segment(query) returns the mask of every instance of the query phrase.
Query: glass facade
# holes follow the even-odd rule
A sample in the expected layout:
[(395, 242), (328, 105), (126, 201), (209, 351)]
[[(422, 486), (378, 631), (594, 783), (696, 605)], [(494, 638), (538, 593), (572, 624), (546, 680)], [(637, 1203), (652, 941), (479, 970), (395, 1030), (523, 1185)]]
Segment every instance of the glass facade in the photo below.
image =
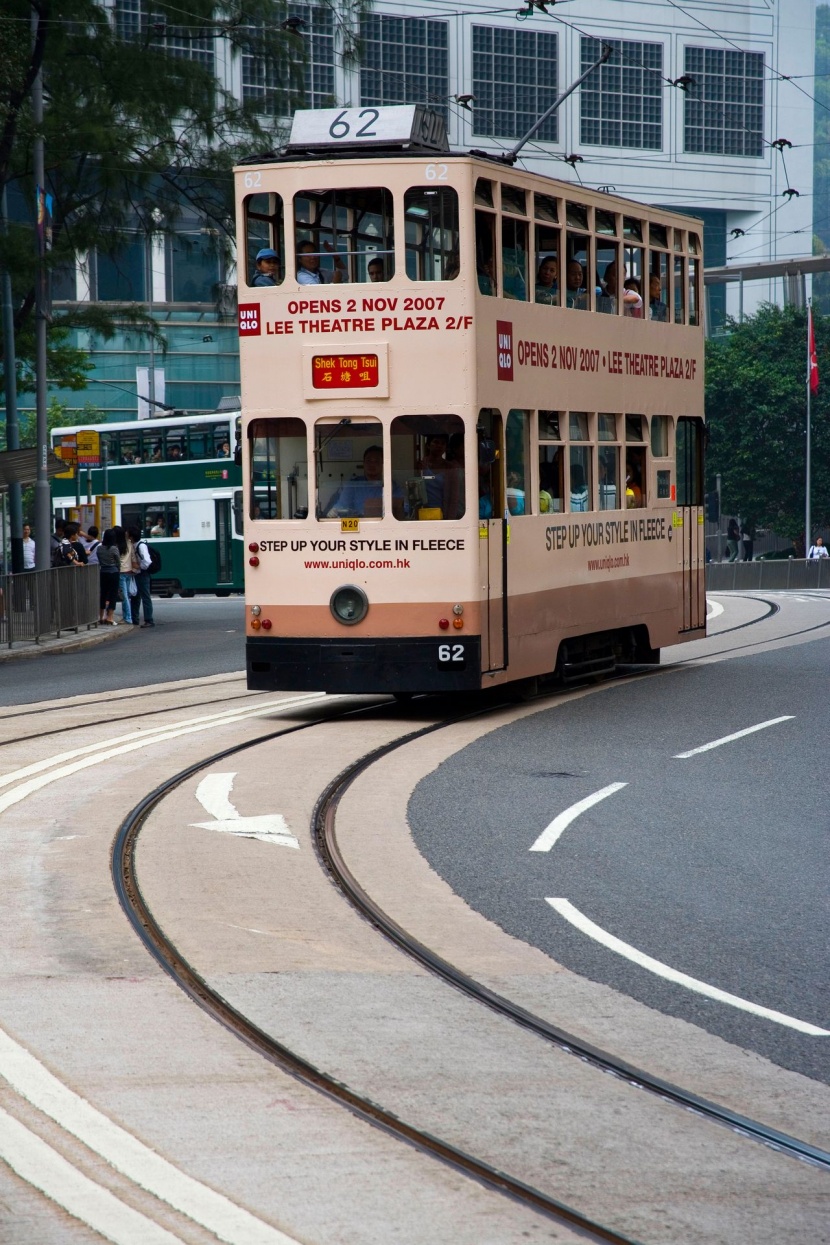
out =
[(370, 14), (361, 21), (361, 40), (360, 99), (362, 105), (389, 105), (426, 103), (446, 117), (446, 101), (449, 94), (448, 23), (444, 21)]
[(583, 37), (581, 41), (582, 73), (598, 60), (605, 44), (612, 48), (611, 58), (590, 76), (580, 89), (581, 141), (586, 144), (653, 150), (662, 150), (663, 44), (634, 41), (605, 40)]
[(764, 105), (764, 54), (735, 50), (686, 46), (684, 72), (695, 80), (685, 93), (685, 152), (760, 157), (763, 151)]
[(267, 61), (264, 57), (246, 53), (241, 56), (243, 101), (258, 103), (263, 114), (288, 117), (296, 106), (307, 108), (324, 108), (335, 104), (335, 14), (332, 8), (300, 3), (291, 5), (291, 15), (303, 21), (302, 46), (306, 54), (305, 61), (300, 60), (291, 40), (286, 40), (282, 53), (277, 61)]
[[(473, 132), (481, 135), (520, 139), (556, 99), (558, 79), (558, 35), (498, 27), (473, 25), (472, 30), (473, 65), (472, 92), (474, 96)], [(558, 142), (558, 119), (554, 114), (534, 136), (536, 140)]]
[(191, 33), (198, 24), (192, 17), (178, 26), (173, 25), (168, 19), (154, 11), (148, 0), (115, 0), (115, 19), (116, 31), (121, 38), (130, 41), (149, 40), (151, 46), (162, 48), (171, 55), (201, 63), (213, 73), (215, 63), (215, 39), (211, 33), (197, 34)]

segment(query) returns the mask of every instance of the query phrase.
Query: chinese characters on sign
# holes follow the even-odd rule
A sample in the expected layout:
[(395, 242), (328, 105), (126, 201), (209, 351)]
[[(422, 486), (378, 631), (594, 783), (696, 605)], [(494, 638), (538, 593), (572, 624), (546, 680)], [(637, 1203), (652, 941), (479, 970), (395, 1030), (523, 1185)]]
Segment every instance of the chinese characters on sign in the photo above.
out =
[(379, 383), (378, 355), (357, 353), (350, 355), (314, 355), (312, 361), (312, 378), (314, 389), (347, 389), (377, 388)]

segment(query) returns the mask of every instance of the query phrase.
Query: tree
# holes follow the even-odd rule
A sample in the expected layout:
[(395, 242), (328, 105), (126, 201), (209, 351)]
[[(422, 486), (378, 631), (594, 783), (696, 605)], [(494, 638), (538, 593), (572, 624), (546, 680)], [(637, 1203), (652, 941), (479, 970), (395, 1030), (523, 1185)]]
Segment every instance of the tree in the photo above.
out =
[[(822, 4), (816, 8), (816, 40), (814, 89), (817, 106), (815, 110), (814, 131), (813, 208), (814, 254), (824, 254), (830, 247), (830, 110), (830, 19), (830, 5)], [(830, 312), (830, 273), (820, 273), (813, 276), (813, 303), (825, 313)]]
[[(109, 7), (98, 0), (6, 0), (0, 20), (0, 186), (8, 186), (11, 222), (8, 237), (0, 237), (0, 264), (11, 273), (22, 364), (21, 384), (28, 387), (31, 360), (28, 343), (35, 302), (32, 83), (42, 67), (45, 103), (46, 190), (53, 196), (53, 243), (46, 262), (56, 271), (92, 251), (115, 256), (137, 231), (172, 231), (183, 213), (190, 212), (209, 225), (216, 247), (230, 252), (233, 229), (232, 165), (239, 160), (275, 147), (275, 128), (256, 114), (261, 102), (241, 103), (219, 84), (215, 49), (256, 56), (265, 73), (279, 80), (284, 111), (296, 105), (301, 91), (305, 54), (302, 36), (280, 24), (287, 15), (283, 0), (190, 0), (186, 8), (167, 0)], [(53, 378), (63, 384), (83, 385), (83, 358), (67, 344), (66, 331), (82, 325), (104, 335), (113, 331), (113, 318), (99, 307), (79, 306), (55, 318), (51, 339)], [(116, 315), (151, 328), (135, 306), (124, 306)]]
[[(807, 317), (805, 311), (766, 305), (742, 323), (729, 322), (729, 335), (708, 341), (706, 356), (706, 411), (710, 437), (707, 459), (707, 482), (713, 488), (715, 474), (721, 474), (723, 511), (773, 529), (779, 534), (796, 540), (803, 535), (805, 508)], [(812, 519), (816, 528), (830, 524), (830, 320), (817, 314), (814, 319), (821, 384), (812, 401)]]

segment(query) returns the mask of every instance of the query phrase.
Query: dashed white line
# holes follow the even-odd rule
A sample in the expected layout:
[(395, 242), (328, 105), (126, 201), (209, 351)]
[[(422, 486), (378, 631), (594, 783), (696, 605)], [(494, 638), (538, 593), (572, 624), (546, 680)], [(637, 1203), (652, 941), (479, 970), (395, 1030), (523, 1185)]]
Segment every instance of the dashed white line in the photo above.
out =
[(550, 851), (566, 828), (581, 814), (627, 785), (623, 782), (617, 782), (609, 785), (567, 808), (554, 819), (538, 837), (529, 850), (536, 852), (545, 852)]
[(783, 716), (754, 725), (685, 752), (674, 755), (673, 759), (687, 759), (696, 755), (706, 752), (780, 723), (794, 719), (794, 715), (783, 715)]
[(830, 1031), (779, 1012), (748, 1001), (676, 970), (636, 949), (595, 924), (565, 898), (547, 898), (547, 902), (563, 917), (582, 932), (602, 945), (664, 979), (683, 986), (691, 991), (810, 1036), (830, 1036)]

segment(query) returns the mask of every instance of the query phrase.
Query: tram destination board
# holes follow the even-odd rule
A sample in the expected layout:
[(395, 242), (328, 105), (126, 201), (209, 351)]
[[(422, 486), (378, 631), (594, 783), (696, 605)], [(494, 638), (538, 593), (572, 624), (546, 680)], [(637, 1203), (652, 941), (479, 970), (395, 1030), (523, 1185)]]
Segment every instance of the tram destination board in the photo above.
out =
[(377, 388), (379, 384), (379, 362), (377, 354), (356, 353), (347, 355), (336, 354), (316, 355), (312, 356), (312, 382), (315, 389), (354, 389)]
[(295, 112), (287, 150), (331, 148), (375, 147), (449, 151), (445, 120), (438, 112), (420, 105), (401, 105), (382, 107), (356, 107), (343, 109), (301, 110)]

